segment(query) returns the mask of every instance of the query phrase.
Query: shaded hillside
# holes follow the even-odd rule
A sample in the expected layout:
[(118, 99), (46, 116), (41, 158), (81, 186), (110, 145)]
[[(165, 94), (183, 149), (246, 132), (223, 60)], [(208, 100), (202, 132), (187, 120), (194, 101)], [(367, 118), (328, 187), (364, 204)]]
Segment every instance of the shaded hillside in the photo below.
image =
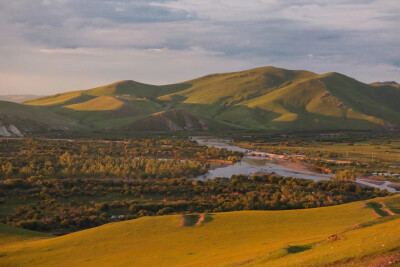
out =
[(94, 129), (167, 130), (171, 131), (193, 130), (213, 130), (213, 127), (205, 127), (200, 125), (215, 125), (217, 129), (249, 129), (330, 130), (345, 129), (349, 130), (394, 129), (400, 126), (400, 107), (397, 102), (400, 97), (400, 88), (390, 85), (376, 86), (365, 84), (339, 73), (329, 73), (321, 75), (306, 71), (287, 70), (273, 67), (264, 67), (255, 69), (230, 73), (213, 74), (177, 84), (158, 86), (129, 81), (122, 81), (105, 86), (87, 90), (75, 91), (36, 99), (25, 102), (26, 105), (47, 107), (60, 116), (75, 120)]
[(57, 114), (47, 107), (30, 106), (4, 101), (0, 101), (0, 136), (8, 137), (17, 136), (25, 136), (34, 133), (45, 133), (49, 131), (56, 130), (66, 131), (75, 130), (83, 130), (85, 127), (75, 120), (71, 118)]
[(155, 113), (138, 120), (132, 123), (128, 128), (133, 129), (145, 130), (149, 131), (153, 130), (160, 131), (164, 130), (175, 131), (180, 131), (184, 130), (195, 131), (208, 130), (208, 124), (206, 120), (183, 109), (172, 109), (166, 111)]

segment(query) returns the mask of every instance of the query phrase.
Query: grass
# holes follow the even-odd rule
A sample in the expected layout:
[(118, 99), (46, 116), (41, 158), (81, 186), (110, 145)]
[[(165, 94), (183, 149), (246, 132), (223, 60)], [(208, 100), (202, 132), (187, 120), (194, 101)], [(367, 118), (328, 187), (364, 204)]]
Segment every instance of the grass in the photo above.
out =
[[(270, 67), (263, 67), (244, 71), (209, 75), (185, 82), (170, 85), (158, 86), (131, 81), (122, 81), (93, 89), (76, 91), (39, 98), (24, 103), (30, 105), (72, 109), (76, 112), (59, 112), (66, 117), (72, 117), (84, 124), (90, 123), (95, 129), (109, 128), (104, 122), (104, 111), (113, 111), (112, 115), (114, 119), (144, 115), (180, 108), (212, 120), (232, 126), (237, 129), (296, 129), (317, 130), (346, 129), (350, 130), (371, 129), (381, 129), (384, 125), (388, 127), (392, 124), (400, 125), (400, 109), (397, 102), (400, 97), (400, 89), (390, 86), (373, 86), (359, 82), (349, 77), (336, 73), (329, 73), (321, 75), (305, 71), (296, 71)], [(112, 126), (112, 128), (121, 128), (131, 123)], [(163, 129), (167, 130), (167, 125), (161, 125)]]
[(369, 256), (380, 258), (385, 253), (390, 252), (395, 249), (399, 249), (400, 235), (400, 220), (397, 219), (368, 227), (357, 229), (343, 233), (338, 241), (322, 241), (311, 246), (307, 249), (295, 254), (293, 253), (288, 253), (274, 259), (269, 258), (269, 256), (263, 257), (252, 262), (251, 266), (262, 265), (268, 264), (270, 266), (327, 266), (335, 263), (339, 265), (352, 262), (352, 266), (356, 266), (358, 261), (362, 266), (363, 258)]
[(393, 212), (400, 215), (400, 195), (396, 195), (398, 196), (396, 197), (389, 198), (383, 201), (384, 204)]
[[(247, 211), (210, 214), (210, 219), (199, 226), (195, 225), (198, 216), (188, 216), (187, 226), (183, 226), (181, 215), (146, 217), (134, 220), (109, 224), (60, 237), (21, 243), (0, 247), (2, 266), (28, 265), (33, 266), (53, 266), (57, 265), (80, 266), (110, 265), (117, 266), (125, 265), (148, 266), (214, 266), (257, 264), (276, 266), (288, 266), (299, 265), (299, 261), (309, 264), (331, 264), (337, 261), (345, 261), (388, 251), (399, 245), (400, 235), (400, 222), (398, 218), (362, 228), (355, 227), (363, 223), (376, 220), (376, 216), (364, 201), (337, 206), (302, 210), (274, 211)], [(344, 238), (334, 242), (326, 242), (327, 238), (336, 234), (340, 234)], [(372, 200), (376, 202), (384, 201), (388, 203), (399, 200), (390, 197)]]
[(14, 125), (23, 132), (29, 131), (34, 132), (46, 132), (49, 128), (76, 129), (80, 129), (85, 127), (79, 124), (75, 119), (58, 114), (53, 108), (38, 106), (33, 106), (23, 105), (15, 103), (3, 101), (0, 101), (0, 123), (8, 125)]
[(320, 152), (325, 156), (331, 153), (338, 153), (339, 157), (336, 159), (368, 162), (374, 160), (379, 160), (393, 164), (400, 164), (400, 142), (395, 140), (390, 143), (371, 144), (368, 142), (356, 142), (349, 144), (348, 142), (336, 143), (312, 142), (295, 146), (289, 146), (280, 142), (278, 147), (276, 142), (274, 143), (266, 143), (268, 142), (253, 144), (255, 143), (242, 143), (239, 145), (246, 147), (251, 147), (271, 152), (279, 150), (285, 152), (296, 150), (299, 153), (315, 153)]
[[(3, 247), (9, 247), (12, 245), (18, 244), (20, 245), (25, 243), (26, 242), (30, 242), (44, 239), (48, 240), (54, 238), (51, 235), (32, 231), (20, 228), (18, 228), (10, 226), (4, 224), (0, 224), (0, 250), (1, 252)], [(1, 255), (0, 258), (1, 260)]]
[(65, 107), (70, 109), (84, 111), (92, 111), (111, 110), (117, 110), (122, 108), (125, 104), (124, 102), (119, 100), (114, 97), (108, 96), (100, 96), (85, 102), (80, 103), (66, 106)]
[(370, 208), (374, 210), (379, 216), (384, 217), (388, 216), (389, 215), (386, 211), (382, 210), (382, 206), (383, 207), (381, 204), (374, 202), (369, 202), (365, 205)]

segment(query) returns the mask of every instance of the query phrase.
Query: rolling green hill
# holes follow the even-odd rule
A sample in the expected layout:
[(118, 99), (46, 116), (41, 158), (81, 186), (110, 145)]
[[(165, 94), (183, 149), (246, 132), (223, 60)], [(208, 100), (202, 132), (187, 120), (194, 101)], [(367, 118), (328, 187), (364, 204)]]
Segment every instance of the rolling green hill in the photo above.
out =
[[(387, 262), (400, 253), (400, 217), (393, 213), (398, 212), (399, 195), (329, 207), (300, 210), (276, 211), (253, 211), (231, 212), (202, 215), (174, 215), (142, 218), (134, 220), (108, 224), (98, 227), (54, 238), (46, 238), (46, 236), (5, 226), (0, 226), (0, 260), (2, 266), (166, 266), (321, 266), (364, 265), (371, 262), (376, 263), (383, 261)], [(391, 215), (384, 210), (391, 208)], [(378, 214), (386, 215), (380, 218)]]
[[(37, 113), (29, 114), (34, 120), (46, 123), (55, 128), (60, 127), (55, 121), (65, 118), (66, 122), (79, 125), (83, 129), (90, 131), (109, 129), (119, 130), (123, 129), (151, 131), (212, 130), (236, 129), (261, 130), (285, 129), (292, 130), (335, 130), (340, 129), (353, 130), (398, 129), (400, 124), (400, 107), (397, 102), (400, 97), (400, 88), (389, 85), (368, 85), (338, 73), (318, 74), (306, 71), (288, 70), (272, 67), (263, 67), (244, 71), (209, 75), (177, 84), (158, 86), (129, 81), (121, 81), (105, 86), (87, 90), (82, 90), (38, 98), (24, 102), (24, 105), (12, 107), (25, 110), (29, 107), (40, 107), (47, 112), (47, 117), (55, 116), (45, 120)], [(23, 119), (25, 115), (21, 114), (17, 117)], [(0, 114), (6, 114), (1, 109)]]
[(6, 101), (0, 101), (0, 136), (22, 136), (29, 135), (33, 133), (43, 133), (57, 129), (66, 131), (75, 130), (81, 130), (86, 128), (74, 119), (63, 115), (58, 114), (49, 108), (40, 106), (33, 106), (23, 105)]

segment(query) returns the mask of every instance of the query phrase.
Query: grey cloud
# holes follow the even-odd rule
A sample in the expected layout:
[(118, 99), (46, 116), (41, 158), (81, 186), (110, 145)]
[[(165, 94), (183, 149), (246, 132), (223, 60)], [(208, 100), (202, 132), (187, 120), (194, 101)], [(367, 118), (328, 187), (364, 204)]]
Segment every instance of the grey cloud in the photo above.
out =
[[(302, 0), (298, 1), (262, 0), (243, 1), (235, 0), (158, 0), (120, 0), (17, 0), (0, 2), (0, 34), (8, 37), (0, 39), (0, 74), (11, 71), (14, 76), (32, 77), (36, 75), (59, 81), (68, 72), (79, 81), (95, 80), (95, 76), (108, 77), (110, 81), (122, 78), (120, 74), (140, 73), (140, 77), (122, 77), (154, 82), (173, 82), (216, 71), (227, 71), (264, 65), (276, 65), (282, 67), (313, 70), (317, 72), (334, 71), (343, 71), (365, 81), (377, 80), (392, 75), (392, 79), (400, 79), (399, 66), (400, 22), (399, 18), (400, 6), (396, 0), (358, 0), (354, 1), (340, 0)], [(139, 65), (145, 65), (156, 78), (151, 79)], [(24, 84), (24, 79), (13, 79), (14, 83)], [(56, 66), (57, 62), (63, 62), (62, 67)], [(91, 79), (85, 79), (82, 74), (87, 74)], [(101, 66), (102, 59), (107, 66)], [(377, 76), (372, 77), (367, 70)], [(52, 73), (48, 78), (45, 73)]]

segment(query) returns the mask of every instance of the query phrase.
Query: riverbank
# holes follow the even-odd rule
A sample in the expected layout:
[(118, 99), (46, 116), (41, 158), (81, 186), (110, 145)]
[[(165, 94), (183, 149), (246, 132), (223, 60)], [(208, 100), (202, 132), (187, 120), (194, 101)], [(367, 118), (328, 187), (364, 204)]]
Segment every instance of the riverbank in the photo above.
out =
[[(229, 178), (233, 175), (249, 175), (263, 173), (273, 173), (285, 177), (290, 177), (308, 179), (315, 181), (326, 180), (330, 180), (333, 178), (333, 174), (328, 174), (317, 172), (308, 163), (293, 161), (281, 158), (279, 154), (273, 154), (264, 152), (260, 152), (242, 148), (232, 144), (227, 140), (218, 139), (214, 137), (192, 137), (192, 139), (199, 143), (199, 144), (217, 148), (223, 148), (228, 150), (241, 152), (245, 155), (240, 162), (212, 168), (204, 175), (194, 178), (198, 180), (212, 179), (216, 177), (224, 177)], [(356, 183), (361, 185), (375, 187), (381, 189), (385, 189), (393, 193), (400, 192), (400, 186), (396, 183), (385, 181), (382, 183), (377, 181), (367, 180), (366, 181), (365, 177), (357, 179)], [(259, 156), (262, 154), (268, 154), (268, 156)]]

